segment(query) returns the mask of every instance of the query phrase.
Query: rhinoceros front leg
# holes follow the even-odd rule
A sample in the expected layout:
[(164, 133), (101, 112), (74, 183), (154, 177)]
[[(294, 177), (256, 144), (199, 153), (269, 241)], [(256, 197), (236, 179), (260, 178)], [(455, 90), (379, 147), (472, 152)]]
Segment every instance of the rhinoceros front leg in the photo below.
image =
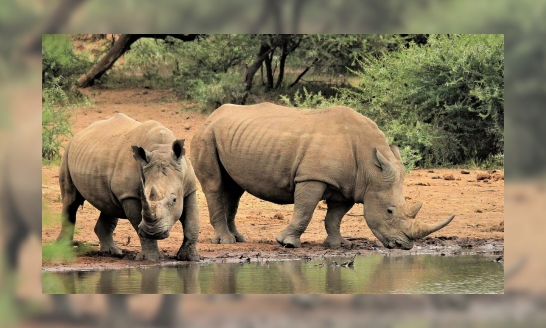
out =
[(325, 220), (325, 226), (328, 236), (323, 243), (324, 247), (334, 248), (338, 248), (342, 246), (350, 246), (352, 243), (342, 237), (340, 231), (340, 224), (344, 215), (351, 209), (354, 204), (353, 202), (338, 202), (327, 200), (326, 202), (328, 207)]
[[(127, 199), (122, 201), (122, 205), (126, 216), (137, 233), (138, 235), (138, 226), (142, 219), (142, 208), (141, 201), (136, 199)], [(137, 255), (136, 260), (148, 260), (157, 261), (161, 259), (162, 257), (159, 251), (157, 240), (150, 239), (139, 236), (140, 241), (141, 245), (141, 252)]]
[(115, 244), (113, 237), (113, 232), (117, 225), (119, 219), (114, 217), (109, 216), (101, 212), (98, 219), (96, 224), (94, 230), (99, 239), (100, 245), (100, 251), (109, 253), (115, 255), (121, 255), (122, 251)]
[(199, 261), (200, 257), (196, 247), (199, 233), (199, 214), (197, 202), (197, 192), (194, 192), (184, 198), (184, 208), (180, 220), (182, 224), (184, 236), (183, 242), (177, 254), (177, 259), (184, 261)]
[(301, 182), (296, 184), (294, 196), (294, 211), (292, 219), (287, 227), (277, 235), (276, 240), (282, 245), (290, 248), (301, 247), (300, 236), (306, 229), (312, 217), (314, 211), (318, 203), (321, 199), (326, 189), (326, 184), (321, 182), (313, 181), (306, 182)]

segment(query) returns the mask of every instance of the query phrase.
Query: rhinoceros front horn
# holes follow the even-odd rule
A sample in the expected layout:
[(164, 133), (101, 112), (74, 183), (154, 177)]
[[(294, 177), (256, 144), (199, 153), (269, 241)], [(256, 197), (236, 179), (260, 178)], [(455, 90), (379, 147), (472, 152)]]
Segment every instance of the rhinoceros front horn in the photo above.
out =
[(149, 216), (151, 212), (151, 210), (148, 198), (145, 194), (145, 188), (143, 179), (141, 177), (140, 182), (140, 189), (141, 199), (142, 209), (145, 214), (145, 216)]
[(408, 237), (413, 240), (422, 238), (430, 234), (443, 228), (449, 224), (453, 219), (456, 215), (452, 215), (445, 221), (441, 223), (437, 224), (425, 224), (417, 220), (412, 220), (409, 231), (407, 234)]

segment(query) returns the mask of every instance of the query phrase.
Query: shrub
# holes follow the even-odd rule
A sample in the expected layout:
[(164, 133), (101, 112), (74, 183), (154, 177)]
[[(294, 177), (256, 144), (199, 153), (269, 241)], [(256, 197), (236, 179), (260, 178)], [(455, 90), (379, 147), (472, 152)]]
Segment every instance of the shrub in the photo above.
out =
[[(422, 164), (431, 165), (462, 164), (471, 159), (482, 161), (489, 157), (504, 152), (504, 40), (502, 35), (434, 35), (429, 37), (428, 44), (421, 46), (411, 43), (407, 49), (391, 53), (380, 58), (368, 57), (361, 62), (362, 70), (354, 73), (360, 77), (360, 86), (355, 90), (346, 90), (345, 95), (363, 112), (369, 112), (379, 120), (378, 125), (384, 125), (389, 120), (399, 120), (404, 126), (411, 126), (420, 122), (425, 129), (410, 138), (426, 138), (426, 143), (418, 142), (417, 148), (423, 159)], [(394, 140), (404, 144), (411, 143), (409, 136), (398, 135)]]
[(42, 158), (49, 162), (60, 158), (60, 149), (64, 138), (71, 135), (71, 126), (69, 121), (70, 115), (68, 103), (68, 98), (66, 94), (58, 83), (59, 78), (53, 78), (51, 84), (53, 85), (49, 88), (43, 89), (42, 94), (43, 99), (42, 110)]
[(78, 92), (72, 92), (70, 89), (76, 79), (90, 68), (92, 64), (83, 56), (78, 55), (73, 52), (73, 44), (69, 35), (54, 34), (56, 35), (44, 34), (42, 37), (42, 89), (53, 88), (58, 85), (64, 90), (68, 98), (76, 97), (81, 99), (82, 95)]

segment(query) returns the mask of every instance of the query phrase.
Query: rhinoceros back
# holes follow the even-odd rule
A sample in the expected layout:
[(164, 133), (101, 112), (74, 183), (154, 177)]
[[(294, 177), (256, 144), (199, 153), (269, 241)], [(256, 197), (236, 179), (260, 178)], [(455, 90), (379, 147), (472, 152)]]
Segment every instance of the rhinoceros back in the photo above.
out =
[(149, 121), (142, 123), (136, 121), (123, 114), (118, 114), (108, 119), (95, 122), (74, 136), (66, 149), (69, 173), (73, 183), (77, 189), (88, 202), (106, 214), (118, 217), (123, 217), (124, 213), (120, 202), (126, 198), (139, 198), (139, 167), (132, 154), (131, 145), (137, 145), (147, 148), (158, 143), (172, 143), (175, 138), (171, 131), (154, 121)]
[[(324, 182), (349, 198), (353, 194), (357, 171), (357, 157), (366, 150), (370, 153), (375, 142), (366, 142), (366, 139), (376, 139), (383, 143), (383, 147), (388, 148), (383, 134), (372, 121), (346, 107), (336, 107), (320, 110), (302, 110), (265, 103), (251, 106), (225, 105), (215, 111), (200, 130), (196, 133), (192, 147), (204, 147), (204, 143), (214, 142), (218, 159), (227, 172), (243, 189), (260, 198), (277, 203), (292, 203), (295, 183), (312, 180)], [(199, 172), (199, 164), (196, 157), (194, 164)]]

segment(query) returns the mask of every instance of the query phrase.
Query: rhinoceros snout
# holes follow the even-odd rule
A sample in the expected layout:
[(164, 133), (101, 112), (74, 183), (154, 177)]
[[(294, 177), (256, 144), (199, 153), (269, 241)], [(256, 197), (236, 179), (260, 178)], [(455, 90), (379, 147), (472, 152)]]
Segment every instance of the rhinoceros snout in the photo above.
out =
[(168, 230), (155, 233), (148, 232), (148, 231), (141, 227), (140, 226), (138, 230), (138, 234), (140, 237), (157, 240), (165, 239), (169, 237), (169, 232)]

